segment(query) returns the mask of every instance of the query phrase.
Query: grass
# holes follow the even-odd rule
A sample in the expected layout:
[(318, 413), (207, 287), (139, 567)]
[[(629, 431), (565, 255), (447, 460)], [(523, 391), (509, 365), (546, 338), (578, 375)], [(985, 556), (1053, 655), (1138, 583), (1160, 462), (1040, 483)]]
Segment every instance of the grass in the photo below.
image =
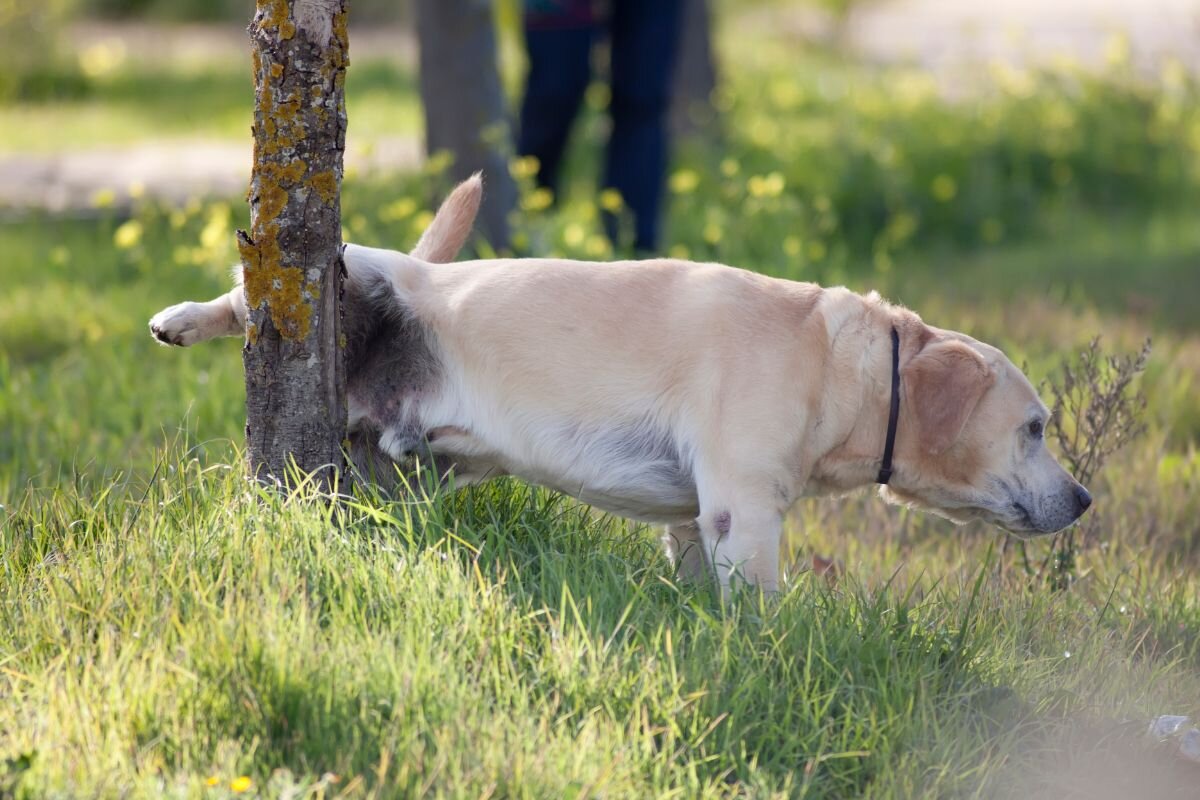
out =
[[(726, 90), (725, 140), (683, 153), (672, 180), (671, 247), (789, 277), (883, 289), (938, 323), (1001, 345), (1038, 380), (1099, 332), (1107, 348), (1128, 351), (1153, 334), (1155, 353), (1143, 379), (1149, 429), (1098, 477), (1076, 584), (1057, 594), (1030, 580), (1008, 542), (981, 526), (959, 528), (861, 496), (800, 504), (788, 524), (789, 589), (774, 599), (743, 591), (725, 602), (710, 588), (676, 581), (649, 532), (509, 480), (453, 494), (418, 486), (401, 499), (361, 493), (347, 505), (261, 494), (241, 479), (242, 380), (236, 340), (175, 352), (152, 343), (144, 322), (160, 306), (223, 291), (244, 206), (212, 199), (173, 210), (142, 201), (129, 216), (102, 208), (91, 221), (30, 216), (0, 226), (0, 796), (37, 797), (479, 797), (1111, 797), (1183, 795), (1196, 774), (1143, 736), (1154, 715), (1200, 712), (1200, 453), (1200, 336), (1191, 308), (1196, 291), (1194, 110), (1185, 110), (1148, 144), (1126, 130), (1179, 86), (1131, 84), (1120, 74), (1066, 88), (1062, 77), (1035, 77), (1031, 93), (998, 92), (966, 105), (880, 90), (912, 74), (881, 73), (819, 56), (785, 60), (767, 44), (732, 40), (726, 56), (746, 69)], [(590, 115), (570, 163), (575, 179), (552, 210), (527, 189), (516, 238), (525, 251), (608, 258), (590, 180), (600, 119)], [(350, 240), (406, 249), (424, 226), (437, 171), (347, 184), (344, 220)], [(146, 130), (169, 129), (177, 100), (140, 90), (95, 101), (119, 140), (136, 104)], [(1072, 181), (1056, 180), (1039, 109), (1057, 102), (1091, 123), (1067, 144)], [(842, 560), (846, 574), (834, 585), (804, 568), (813, 552)], [(780, 130), (812, 133), (755, 143), (762, 110)], [(217, 130), (224, 89), (195, 100)], [(867, 169), (862, 152), (889, 147), (897, 160)], [(1114, 166), (1108, 147), (1135, 147), (1133, 169)], [(802, 103), (777, 87), (786, 68)], [(924, 141), (935, 126), (951, 139)], [(38, 110), (14, 106), (10, 120)]]

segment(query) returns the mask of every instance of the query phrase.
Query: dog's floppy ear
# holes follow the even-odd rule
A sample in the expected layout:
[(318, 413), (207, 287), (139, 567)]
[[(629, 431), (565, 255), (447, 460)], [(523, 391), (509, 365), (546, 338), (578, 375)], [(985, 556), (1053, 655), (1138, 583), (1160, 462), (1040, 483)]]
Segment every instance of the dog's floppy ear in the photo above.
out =
[(995, 377), (981, 355), (963, 342), (951, 339), (932, 343), (923, 348), (904, 369), (906, 396), (917, 424), (920, 446), (923, 452), (934, 454), (945, 451), (959, 438), (967, 421), (985, 393), (994, 383)]

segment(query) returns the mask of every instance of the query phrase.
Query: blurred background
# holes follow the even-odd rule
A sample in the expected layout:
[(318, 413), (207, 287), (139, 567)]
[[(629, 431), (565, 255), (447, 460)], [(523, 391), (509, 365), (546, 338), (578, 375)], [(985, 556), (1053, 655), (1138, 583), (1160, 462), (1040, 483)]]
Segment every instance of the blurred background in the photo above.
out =
[[(680, 0), (662, 123), (671, 143), (661, 170), (661, 224), (643, 238), (626, 194), (614, 188), (604, 154), (624, 102), (611, 81), (620, 57), (598, 26), (574, 122), (553, 185), (539, 179), (543, 161), (522, 153), (519, 125), (531, 60), (520, 0), (352, 0), (344, 223), (348, 241), (409, 249), (454, 178), (483, 165), (490, 205), (474, 250), (599, 259), (654, 253), (730, 264), (793, 279), (879, 290), (938, 325), (959, 328), (1002, 347), (1038, 380), (1055, 377), (1061, 363), (1099, 336), (1101, 353), (1133, 353), (1151, 336), (1154, 353), (1135, 386), (1145, 392), (1147, 432), (1096, 481), (1114, 502), (1097, 504), (1097, 539), (1120, 535), (1191, 558), (1199, 550), (1200, 324), (1200, 106), (1200, 0), (792, 0)], [(254, 7), (242, 0), (0, 0), (0, 499), (24, 486), (147, 471), (166, 439), (181, 435), (198, 458), (227, 463), (242, 426), (242, 380), (236, 340), (181, 353), (159, 350), (146, 334), (145, 319), (162, 305), (223, 292), (234, 259), (233, 230), (245, 226), (253, 90), (246, 28)], [(455, 123), (465, 108), (477, 113), (478, 126)]]

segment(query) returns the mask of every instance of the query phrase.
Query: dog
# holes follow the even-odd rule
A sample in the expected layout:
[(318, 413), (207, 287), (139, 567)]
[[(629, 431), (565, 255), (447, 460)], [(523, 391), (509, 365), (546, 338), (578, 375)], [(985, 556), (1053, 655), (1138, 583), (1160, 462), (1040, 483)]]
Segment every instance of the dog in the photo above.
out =
[[(565, 493), (610, 513), (665, 526), (664, 543), (681, 576), (715, 575), (725, 588), (738, 579), (771, 591), (778, 589), (780, 543), (786, 511), (801, 497), (844, 493), (877, 482), (886, 501), (933, 512), (958, 523), (979, 518), (1022, 537), (1056, 532), (1080, 518), (1092, 498), (1056, 461), (1043, 441), (1049, 413), (1027, 378), (999, 350), (961, 333), (928, 326), (915, 313), (869, 294), (778, 279), (727, 266), (670, 259), (592, 263), (550, 258), (495, 259), (450, 263), (470, 234), (483, 190), (477, 175), (452, 191), (411, 254), (347, 244), (343, 253), (347, 273), (343, 301), (349, 427), (354, 468), (384, 481), (414, 455), (435, 466), (460, 486), (507, 474)], [(150, 331), (162, 343), (186, 347), (218, 336), (243, 335), (247, 311), (241, 285), (213, 301), (173, 305), (151, 318)]]

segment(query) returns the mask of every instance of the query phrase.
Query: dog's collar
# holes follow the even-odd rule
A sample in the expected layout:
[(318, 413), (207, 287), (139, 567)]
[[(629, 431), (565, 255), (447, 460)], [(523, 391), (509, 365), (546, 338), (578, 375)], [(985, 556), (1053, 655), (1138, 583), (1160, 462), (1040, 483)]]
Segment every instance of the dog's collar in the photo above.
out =
[(877, 477), (877, 484), (887, 485), (892, 475), (892, 462), (900, 403), (900, 386), (899, 363), (900, 339), (897, 331), (894, 326), (891, 330), (892, 352), (891, 394), (889, 415), (886, 438), (881, 468)]

